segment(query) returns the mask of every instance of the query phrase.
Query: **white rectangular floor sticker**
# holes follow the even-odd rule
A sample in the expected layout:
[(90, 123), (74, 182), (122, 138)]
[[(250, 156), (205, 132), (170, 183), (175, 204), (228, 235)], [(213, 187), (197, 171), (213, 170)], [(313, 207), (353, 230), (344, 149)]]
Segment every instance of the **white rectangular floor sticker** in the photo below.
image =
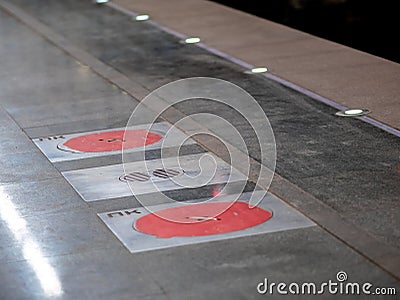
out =
[[(171, 128), (170, 124), (163, 122), (158, 123), (153, 123), (150, 133), (143, 129), (149, 125), (141, 125), (129, 127), (129, 141), (124, 141), (123, 139), (126, 128), (118, 128), (72, 134), (52, 136), (33, 139), (33, 141), (51, 162), (58, 162), (93, 157), (103, 156), (121, 153), (122, 143), (125, 143), (124, 150), (127, 153), (142, 151), (144, 147), (138, 145), (143, 145), (143, 140), (146, 139), (146, 150), (152, 150), (161, 148), (165, 135)], [(184, 133), (174, 127), (169, 134), (168, 143), (165, 147), (176, 147), (180, 146), (180, 142), (188, 137)], [(185, 145), (196, 143), (191, 139), (187, 139)]]
[[(94, 201), (129, 196), (133, 195), (127, 183), (134, 185), (135, 194), (151, 194), (160, 191), (164, 191), (181, 189), (189, 186), (192, 181), (190, 177), (195, 177), (196, 183), (203, 182), (208, 185), (225, 183), (229, 180), (231, 182), (244, 182), (248, 178), (219, 158), (209, 153), (206, 154), (209, 158), (201, 159), (201, 170), (199, 163), (200, 159), (205, 153), (191, 155), (187, 155), (179, 157), (179, 166), (176, 162), (176, 157), (167, 158), (162, 161), (158, 159), (146, 161), (147, 169), (143, 162), (134, 162), (125, 164), (125, 169), (128, 173), (124, 174), (124, 168), (122, 164), (84, 169), (62, 172), (64, 176), (85, 201)], [(172, 178), (186, 174), (179, 179), (180, 186), (172, 180)]]
[[(267, 194), (259, 205), (255, 208), (249, 209), (248, 204), (250, 193), (244, 193), (227, 211), (215, 217), (209, 217), (203, 222), (189, 225), (166, 221), (151, 214), (144, 208), (134, 208), (101, 213), (97, 214), (108, 227), (128, 249), (132, 253), (140, 252), (186, 245), (234, 238), (307, 227), (314, 226), (314, 223), (271, 194)], [(181, 203), (165, 204), (150, 207), (152, 211), (160, 212), (173, 209), (178, 211), (180, 207), (188, 205)], [(232, 202), (238, 195), (219, 196), (217, 203)], [(188, 210), (184, 209), (181, 213), (188, 214)], [(186, 216), (186, 218), (193, 218), (196, 216)], [(202, 215), (195, 218), (206, 218)]]

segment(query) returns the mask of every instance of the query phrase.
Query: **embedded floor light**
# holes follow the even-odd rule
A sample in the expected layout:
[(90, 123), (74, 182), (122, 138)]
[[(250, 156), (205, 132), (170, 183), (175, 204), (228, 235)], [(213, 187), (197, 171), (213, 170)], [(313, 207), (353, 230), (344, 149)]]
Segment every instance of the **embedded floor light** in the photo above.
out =
[(268, 72), (268, 69), (265, 67), (259, 67), (251, 69), (251, 73), (254, 73), (255, 74)]
[(369, 113), (370, 113), (370, 111), (366, 109), (362, 109), (354, 108), (352, 109), (350, 109), (339, 111), (335, 113), (337, 116), (348, 117), (356, 117), (365, 115)]
[(196, 37), (189, 37), (191, 38), (187, 38), (183, 41), (187, 44), (193, 44), (198, 43), (200, 42), (200, 38)]
[(150, 18), (149, 15), (145, 14), (141, 15), (137, 15), (135, 18), (136, 21), (145, 21), (149, 19)]
[(95, 3), (98, 4), (103, 4), (108, 2), (108, 0), (95, 0)]

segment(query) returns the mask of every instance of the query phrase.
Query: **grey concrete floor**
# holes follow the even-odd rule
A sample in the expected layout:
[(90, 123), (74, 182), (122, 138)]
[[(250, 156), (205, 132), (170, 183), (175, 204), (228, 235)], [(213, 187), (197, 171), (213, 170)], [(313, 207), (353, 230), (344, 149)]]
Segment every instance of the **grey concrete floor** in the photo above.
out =
[[(114, 85), (111, 79), (102, 77), (49, 41), (33, 29), (17, 20), (4, 9), (0, 9), (0, 56), (2, 63), (0, 74), (0, 131), (2, 135), (0, 182), (0, 299), (42, 299), (56, 297), (67, 299), (247, 299), (267, 297), (257, 294), (256, 285), (266, 277), (275, 282), (322, 282), (335, 279), (337, 272), (345, 270), (352, 282), (371, 282), (375, 286), (400, 288), (398, 280), (348, 242), (334, 236), (318, 225), (311, 227), (134, 254), (130, 254), (98, 217), (96, 213), (139, 206), (138, 202), (132, 197), (85, 203), (59, 172), (120, 163), (118, 155), (51, 164), (33, 143), (32, 138), (121, 127), (125, 126), (131, 113), (138, 101)], [(360, 228), (380, 243), (380, 247), (399, 249), (399, 154), (400, 139), (358, 120), (333, 117), (334, 110), (265, 78), (243, 74), (243, 69), (199, 48), (183, 45), (175, 38), (145, 23), (133, 23), (130, 18), (107, 7), (97, 7), (90, 1), (16, 1), (9, 1), (50, 28), (74, 45), (123, 74), (149, 91), (173, 80), (194, 76), (218, 77), (236, 83), (254, 96), (269, 117), (277, 142), (277, 173), (334, 210), (352, 226)], [(260, 161), (260, 154), (253, 134), (240, 117), (216, 105), (199, 99), (196, 104), (184, 103), (175, 107), (185, 114), (219, 111), (243, 133), (252, 158)], [(207, 187), (201, 190), (180, 190), (174, 193), (179, 200), (206, 197), (214, 189)], [(186, 148), (184, 155), (206, 152), (198, 145)], [(342, 296), (325, 294), (314, 297), (326, 299)], [(376, 299), (398, 299), (394, 296), (375, 296)], [(395, 266), (399, 259), (398, 255), (392, 258)], [(150, 158), (157, 158), (157, 153), (149, 153)], [(311, 299), (306, 294), (298, 299)], [(249, 183), (247, 188), (251, 190), (255, 186)], [(281, 298), (277, 294), (268, 298)]]

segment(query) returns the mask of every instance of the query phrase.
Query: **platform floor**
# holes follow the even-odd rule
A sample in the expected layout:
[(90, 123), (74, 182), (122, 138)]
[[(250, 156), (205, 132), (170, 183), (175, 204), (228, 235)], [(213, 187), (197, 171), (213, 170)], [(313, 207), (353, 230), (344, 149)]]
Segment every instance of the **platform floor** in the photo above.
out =
[[(70, 0), (66, 1), (0, 0), (0, 130), (2, 138), (0, 145), (0, 241), (0, 299), (233, 299), (280, 298), (280, 295), (259, 295), (256, 286), (266, 278), (274, 282), (325, 282), (335, 279), (339, 271), (347, 272), (349, 282), (371, 282), (374, 287), (396, 287), (397, 295), (374, 296), (374, 299), (397, 299), (400, 286), (400, 211), (399, 206), (400, 184), (400, 138), (359, 119), (336, 117), (335, 109), (264, 76), (246, 74), (246, 68), (195, 45), (188, 45), (150, 22), (134, 22), (130, 14), (107, 5), (95, 5), (92, 1)], [(115, 235), (100, 217), (112, 213), (123, 215), (141, 206), (135, 197), (126, 194), (107, 181), (108, 172), (115, 178), (122, 174), (120, 153), (82, 157), (78, 159), (52, 160), (38, 143), (97, 131), (124, 128), (133, 110), (148, 93), (167, 83), (189, 77), (215, 77), (237, 84), (253, 96), (267, 115), (275, 135), (277, 155), (276, 174), (269, 190), (271, 205), (276, 213), (271, 220), (275, 227), (231, 238), (190, 242), (176, 248), (172, 244), (161, 249), (131, 253), (121, 237)], [(242, 118), (216, 103), (197, 98), (196, 103), (182, 103), (159, 117), (158, 122), (172, 122), (182, 116), (200, 113), (214, 113), (230, 121), (244, 137), (253, 166), (259, 166), (261, 158), (256, 138)], [(165, 190), (179, 201), (184, 201), (210, 197), (223, 183), (217, 181), (197, 189)], [(207, 152), (223, 157), (219, 144), (197, 137), (193, 143), (184, 146), (182, 156), (188, 158)], [(149, 108), (135, 122), (143, 124), (156, 113)], [(252, 177), (244, 178), (238, 175), (237, 180), (247, 182), (245, 191), (255, 189)], [(103, 199), (85, 197), (89, 183)], [(160, 153), (154, 148), (146, 159), (156, 161)], [(326, 299), (343, 297), (326, 293), (315, 297)], [(83, 177), (90, 180), (79, 186), (73, 181)], [(145, 245), (159, 245), (160, 241), (154, 239)], [(391, 116), (400, 114), (393, 105)], [(295, 298), (310, 299), (310, 295), (300, 295)], [(351, 297), (365, 299), (365, 294)], [(102, 174), (98, 178), (89, 174)]]
[[(141, 14), (145, 13), (150, 15), (153, 20), (162, 25), (186, 35), (201, 37), (206, 45), (255, 66), (268, 66), (271, 73), (316, 93), (346, 107), (363, 107), (371, 110), (373, 118), (400, 130), (400, 120), (399, 115), (400, 105), (396, 98), (400, 91), (398, 83), (400, 79), (400, 68), (399, 64), (329, 41), (308, 34), (210, 1), (188, 0), (151, 0), (145, 1), (115, 0), (114, 3), (125, 9)], [(171, 5), (174, 9), (167, 9)]]

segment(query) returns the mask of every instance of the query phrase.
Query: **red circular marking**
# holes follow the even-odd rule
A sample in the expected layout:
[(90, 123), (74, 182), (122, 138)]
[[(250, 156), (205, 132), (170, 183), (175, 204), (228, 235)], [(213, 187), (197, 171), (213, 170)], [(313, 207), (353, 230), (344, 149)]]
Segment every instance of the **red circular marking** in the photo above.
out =
[(158, 142), (163, 137), (156, 133), (148, 132), (143, 129), (138, 130), (120, 130), (103, 132), (79, 136), (68, 140), (62, 145), (76, 151), (85, 152), (104, 152), (122, 150), (122, 148), (127, 149), (146, 146)]
[(156, 214), (149, 214), (138, 219), (135, 224), (135, 229), (143, 233), (156, 236), (160, 238), (168, 238), (177, 236), (184, 237), (202, 236), (226, 233), (246, 229), (260, 224), (266, 221), (272, 217), (272, 213), (263, 209), (258, 207), (250, 208), (248, 203), (240, 202), (236, 202), (233, 204), (226, 202), (220, 202), (216, 203), (206, 203), (184, 206), (157, 211)]

